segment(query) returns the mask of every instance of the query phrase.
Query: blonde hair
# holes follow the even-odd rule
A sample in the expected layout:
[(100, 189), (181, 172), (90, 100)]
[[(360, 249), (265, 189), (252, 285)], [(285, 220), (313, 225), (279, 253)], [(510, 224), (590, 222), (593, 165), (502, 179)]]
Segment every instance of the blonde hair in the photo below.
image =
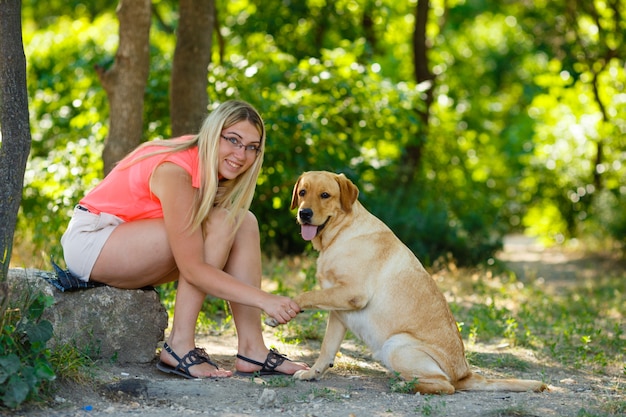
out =
[[(233, 233), (238, 229), (244, 219), (244, 215), (249, 209), (254, 195), (257, 179), (262, 166), (265, 147), (265, 127), (261, 116), (250, 104), (242, 101), (232, 100), (224, 102), (220, 105), (206, 117), (198, 134), (188, 141), (180, 142), (165, 140), (157, 140), (144, 143), (128, 156), (128, 166), (153, 155), (175, 153), (197, 146), (201, 179), (200, 188), (196, 194), (189, 225), (193, 231), (201, 226), (214, 206), (228, 210), (227, 220), (234, 224)], [(241, 121), (247, 121), (257, 128), (260, 136), (259, 152), (250, 168), (233, 180), (224, 181), (221, 185), (218, 177), (219, 147), (222, 131)], [(141, 156), (133, 159), (132, 155), (138, 150), (150, 146), (161, 146), (165, 148)]]

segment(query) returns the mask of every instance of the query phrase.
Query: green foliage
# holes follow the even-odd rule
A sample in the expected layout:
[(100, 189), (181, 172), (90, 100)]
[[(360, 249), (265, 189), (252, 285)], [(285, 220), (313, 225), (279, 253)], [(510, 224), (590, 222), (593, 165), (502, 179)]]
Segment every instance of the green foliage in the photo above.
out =
[(425, 395), (420, 405), (416, 407), (415, 411), (419, 413), (423, 416), (432, 416), (445, 415), (445, 409), (446, 403), (441, 399), (444, 397), (432, 395)]
[(528, 363), (511, 354), (493, 354), (477, 352), (468, 352), (467, 354), (468, 362), (472, 365), (492, 369), (504, 369), (516, 371), (527, 371), (529, 367)]
[[(296, 379), (290, 376), (284, 376), (280, 375), (269, 378), (264, 378), (261, 385), (277, 388), (292, 387), (296, 385)], [(254, 377), (252, 379), (254, 382)]]
[(40, 27), (45, 27), (56, 22), (59, 17), (66, 16), (76, 17), (77, 18), (82, 17), (92, 19), (104, 11), (114, 12), (118, 2), (117, 0), (48, 0), (44, 7), (36, 0), (22, 0), (23, 9), (22, 12), (23, 16), (27, 21), (35, 23)]
[(1, 312), (0, 323), (0, 405), (13, 410), (25, 401), (39, 398), (47, 383), (55, 379), (55, 374), (50, 361), (50, 353), (46, 346), (53, 333), (52, 325), (49, 321), (40, 319), (44, 309), (51, 302), (50, 298), (40, 294), (27, 294), (20, 306), (10, 307)]
[(410, 381), (406, 381), (402, 378), (398, 372), (394, 372), (391, 377), (389, 381), (389, 387), (392, 392), (408, 394), (410, 393), (414, 393), (416, 387), (419, 383), (419, 380), (416, 378), (414, 378)]
[(90, 357), (88, 352), (83, 351), (72, 344), (56, 344), (50, 353), (50, 362), (59, 380), (70, 381), (76, 383), (87, 383), (92, 381), (91, 376), (91, 370), (95, 363)]
[[(488, 260), (499, 247), (502, 234), (523, 228), (554, 243), (585, 234), (625, 241), (626, 221), (623, 211), (626, 144), (625, 125), (624, 20), (615, 14), (623, 8), (624, 0), (614, 10), (602, 1), (587, 2), (572, 16), (565, 0), (552, 1), (551, 8), (507, 2), (432, 1), (427, 27), (429, 68), (435, 77), (435, 92), (426, 127), (417, 112), (425, 110), (424, 85), (415, 85), (411, 36), (415, 23), (414, 2), (379, 1), (335, 2), (259, 2), (217, 0), (218, 12), (223, 49), (215, 50), (209, 73), (209, 94), (212, 104), (235, 97), (252, 102), (263, 113), (268, 129), (268, 149), (253, 208), (260, 221), (264, 252), (275, 255), (300, 253), (309, 247), (301, 240), (289, 206), (293, 184), (302, 171), (321, 169), (344, 173), (359, 186), (364, 204), (391, 226), (403, 241), (429, 265), (440, 257), (451, 257), (466, 265)], [(26, 254), (14, 258), (14, 263), (28, 265), (38, 259), (61, 258), (58, 242), (74, 205), (102, 176), (101, 150), (107, 133), (108, 104), (94, 67), (109, 68), (117, 46), (116, 1), (24, 3), (25, 35), (33, 144), (25, 181), (24, 197), (16, 235), (16, 247), (27, 246)], [(145, 99), (145, 139), (170, 136), (168, 89), (178, 5), (170, 0), (155, 1), (156, 18), (151, 33), (151, 72)], [(423, 146), (417, 174), (405, 187), (398, 184), (406, 147), (417, 144)]]

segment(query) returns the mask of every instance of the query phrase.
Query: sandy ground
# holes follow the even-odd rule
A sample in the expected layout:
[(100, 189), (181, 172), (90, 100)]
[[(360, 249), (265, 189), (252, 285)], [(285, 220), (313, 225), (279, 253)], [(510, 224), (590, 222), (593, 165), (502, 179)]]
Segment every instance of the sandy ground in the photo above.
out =
[[(90, 386), (67, 385), (58, 390), (54, 404), (12, 412), (13, 416), (143, 416), (166, 417), (201, 415), (230, 417), (241, 416), (272, 416), (283, 415), (309, 417), (392, 416), (543, 416), (607, 416), (602, 407), (608, 402), (624, 401), (624, 370), (615, 370), (612, 374), (599, 375), (583, 370), (576, 370), (535, 358), (530, 351), (499, 346), (472, 345), (472, 351), (487, 355), (513, 355), (530, 364), (524, 373), (503, 369), (474, 369), (487, 376), (541, 379), (550, 384), (550, 391), (542, 393), (459, 393), (449, 396), (427, 396), (396, 393), (391, 390), (392, 376), (373, 360), (366, 348), (355, 341), (345, 341), (336, 365), (322, 381), (304, 382), (282, 377), (270, 380), (235, 377), (216, 380), (185, 380), (157, 372), (154, 363), (139, 365), (100, 364), (95, 371), (94, 383)], [(530, 273), (551, 276), (556, 287), (566, 284), (572, 273), (584, 274), (586, 264), (580, 259), (545, 250), (522, 238), (508, 240), (501, 258), (520, 274)], [(234, 332), (217, 336), (204, 335), (198, 339), (198, 345), (205, 348), (222, 367), (233, 369), (236, 343)], [(295, 346), (281, 343), (273, 329), (267, 327), (265, 334), (267, 342), (294, 359), (314, 363), (319, 345), (315, 343)]]

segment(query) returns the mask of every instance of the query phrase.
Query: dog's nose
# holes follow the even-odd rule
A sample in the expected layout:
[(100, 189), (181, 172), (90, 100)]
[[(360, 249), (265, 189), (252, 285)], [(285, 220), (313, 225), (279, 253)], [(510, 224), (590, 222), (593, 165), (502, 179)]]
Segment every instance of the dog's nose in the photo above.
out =
[(299, 210), (299, 217), (301, 221), (306, 223), (310, 222), (313, 216), (313, 210), (309, 208), (305, 208), (307, 209), (303, 209)]

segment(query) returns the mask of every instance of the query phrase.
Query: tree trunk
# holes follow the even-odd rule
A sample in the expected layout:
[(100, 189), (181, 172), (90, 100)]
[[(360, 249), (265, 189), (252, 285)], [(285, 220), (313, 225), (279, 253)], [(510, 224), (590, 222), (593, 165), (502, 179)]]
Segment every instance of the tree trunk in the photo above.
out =
[(21, 203), (23, 180), (31, 143), (26, 80), (26, 61), (23, 48), (21, 17), (21, 0), (1, 0), (0, 5), (0, 151), (0, 311), (2, 311), (6, 298), (6, 284), (18, 211)]
[(363, 5), (363, 12), (362, 16), (361, 23), (363, 30), (365, 39), (370, 47), (370, 52), (366, 54), (364, 58), (369, 61), (375, 55), (380, 53), (378, 45), (378, 41), (375, 29), (374, 28), (374, 21), (373, 14), (377, 7), (375, 3), (371, 1), (366, 1)]
[(418, 0), (416, 7), (416, 12), (415, 27), (413, 35), (414, 69), (416, 82), (423, 86), (424, 106), (416, 109), (421, 124), (419, 132), (413, 140), (407, 145), (402, 163), (403, 171), (400, 177), (402, 182), (411, 182), (420, 164), (424, 146), (427, 136), (429, 121), (430, 108), (433, 101), (434, 87), (434, 75), (429, 71), (428, 50), (426, 31), (429, 9), (429, 0)]
[(143, 113), (145, 89), (149, 73), (149, 35), (151, 19), (151, 0), (120, 0), (117, 12), (119, 23), (119, 44), (114, 63), (110, 69), (97, 68), (100, 80), (108, 96), (110, 104), (110, 126), (103, 153), (103, 157), (105, 176), (119, 160), (141, 143), (143, 134)]
[(179, 21), (177, 33), (177, 40), (172, 69), (170, 92), (170, 108), (172, 136), (197, 133), (203, 120), (208, 113), (208, 67), (211, 61), (212, 45), (212, 35), (214, 27), (215, 7), (214, 0), (180, 0)]

